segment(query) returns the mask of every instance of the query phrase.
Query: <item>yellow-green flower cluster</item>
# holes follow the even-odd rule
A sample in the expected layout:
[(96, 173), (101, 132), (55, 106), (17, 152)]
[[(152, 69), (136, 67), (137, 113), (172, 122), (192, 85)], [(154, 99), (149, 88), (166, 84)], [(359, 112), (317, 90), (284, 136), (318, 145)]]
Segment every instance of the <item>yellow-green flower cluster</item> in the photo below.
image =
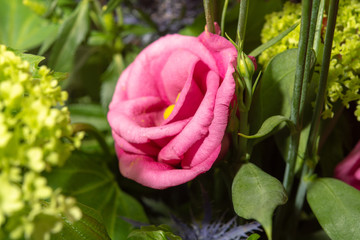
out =
[[(360, 33), (360, 5), (359, 0), (343, 0), (339, 2), (339, 8), (336, 28), (334, 36), (333, 46), (329, 72), (327, 91), (327, 98), (325, 102), (325, 109), (323, 113), (324, 118), (333, 117), (333, 108), (332, 103), (340, 100), (344, 106), (349, 107), (349, 102), (357, 102), (357, 107), (355, 111), (355, 115), (360, 122), (360, 95), (359, 91), (360, 87)], [(276, 36), (281, 32), (293, 25), (301, 16), (301, 4), (286, 2), (282, 12), (276, 12), (266, 16), (266, 22), (262, 31), (262, 42), (266, 42)], [(287, 49), (297, 47), (297, 43), (299, 38), (299, 25), (295, 30), (275, 45), (263, 52), (259, 59), (260, 64), (266, 64), (275, 55)]]
[(68, 109), (62, 106), (68, 95), (58, 85), (58, 81), (53, 77), (48, 68), (43, 66), (37, 69), (33, 68), (29, 63), (10, 51), (0, 44), (0, 188), (0, 239), (50, 239), (50, 234), (60, 231), (62, 227), (62, 215), (74, 221), (81, 218), (81, 211), (75, 204), (75, 199), (61, 195), (60, 190), (54, 190), (47, 185), (47, 179), (41, 174), (46, 171), (50, 171), (53, 166), (60, 166), (67, 158), (72, 150), (80, 145), (81, 135), (73, 137)]
[[(290, 2), (286, 2), (284, 5), (283, 11), (279, 12), (274, 12), (265, 16), (266, 21), (263, 27), (261, 34), (261, 41), (264, 43), (270, 40), (278, 35), (278, 34), (287, 29), (297, 22), (301, 16), (301, 4), (297, 4)], [(291, 48), (296, 48), (298, 45), (299, 36), (300, 28), (299, 24), (295, 29), (273, 46), (269, 48), (262, 53), (259, 58), (259, 63), (265, 65), (273, 57), (279, 53)]]

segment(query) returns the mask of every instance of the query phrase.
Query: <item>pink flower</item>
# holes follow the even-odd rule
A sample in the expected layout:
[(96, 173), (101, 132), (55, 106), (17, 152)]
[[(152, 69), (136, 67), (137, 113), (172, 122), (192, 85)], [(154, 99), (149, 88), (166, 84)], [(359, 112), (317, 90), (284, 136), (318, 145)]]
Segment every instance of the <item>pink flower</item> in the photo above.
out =
[(112, 130), (121, 173), (126, 177), (152, 188), (161, 189), (182, 184), (209, 170), (218, 156), (221, 148), (221, 143), (228, 121), (229, 105), (234, 96), (235, 84), (233, 77), (234, 68), (237, 52), (233, 45), (223, 37), (205, 31), (198, 37), (183, 36), (175, 34), (163, 37), (151, 44), (140, 53), (135, 60), (122, 74), (117, 84), (113, 98), (109, 107), (108, 118)]
[(355, 147), (347, 157), (340, 163), (339, 163), (335, 169), (335, 177), (339, 179), (360, 190), (360, 140)]

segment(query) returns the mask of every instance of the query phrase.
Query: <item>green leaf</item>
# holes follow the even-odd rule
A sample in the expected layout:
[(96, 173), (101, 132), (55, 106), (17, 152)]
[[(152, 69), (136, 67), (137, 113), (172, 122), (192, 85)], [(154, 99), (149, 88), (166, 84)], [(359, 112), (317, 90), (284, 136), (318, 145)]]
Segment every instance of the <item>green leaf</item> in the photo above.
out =
[(354, 239), (358, 239), (360, 235), (359, 221), (360, 217), (360, 191), (352, 187), (341, 181), (330, 178), (320, 178), (310, 185), (310, 187), (307, 193), (307, 200), (311, 208), (322, 227), (332, 240)]
[(114, 175), (110, 172), (101, 156), (97, 157), (93, 155), (90, 156), (80, 152), (74, 152), (63, 167), (55, 169), (47, 175), (49, 185), (55, 188), (62, 188), (64, 193), (74, 197), (80, 202), (95, 209), (101, 213), (109, 236), (113, 239), (125, 239), (133, 228), (130, 224), (121, 218), (124, 217), (141, 222), (147, 222), (147, 218), (141, 205), (132, 197), (124, 192), (119, 188)]
[(260, 235), (256, 233), (252, 234), (246, 239), (249, 240), (256, 240), (260, 238)]
[(235, 211), (239, 216), (248, 219), (254, 219), (261, 223), (269, 239), (271, 239), (272, 233), (272, 215), (277, 206), (284, 204), (287, 200), (286, 192), (279, 180), (266, 173), (252, 163), (245, 163), (239, 170), (234, 179), (232, 186), (232, 198)]
[(259, 55), (264, 51), (278, 42), (286, 36), (291, 32), (298, 26), (300, 22), (299, 21), (284, 31), (280, 33), (280, 34), (269, 41), (261, 45), (249, 53), (248, 55), (253, 56), (255, 57)]
[(68, 106), (71, 116), (71, 122), (74, 123), (85, 123), (93, 125), (96, 128), (100, 131), (109, 131), (111, 130), (109, 124), (107, 120), (105, 111), (104, 110), (100, 105), (94, 104), (72, 104)]
[(79, 203), (76, 205), (81, 208), (82, 213), (82, 217), (79, 221), (73, 222), (69, 221), (66, 217), (63, 217), (63, 222), (64, 226), (61, 232), (57, 233), (59, 234), (52, 235), (51, 239), (60, 240), (67, 240), (71, 239), (84, 240), (111, 240), (107, 233), (106, 229), (103, 223), (103, 220), (99, 212), (83, 204)]
[(49, 37), (56, 34), (58, 26), (40, 17), (30, 9), (22, 4), (22, 0), (0, 0), (0, 43), (12, 48), (17, 49), (25, 50), (34, 48), (38, 46)]
[(106, 10), (105, 8), (104, 14), (106, 14), (111, 12), (123, 1), (121, 0), (110, 0), (107, 5)]
[[(35, 78), (38, 77), (39, 64), (45, 59), (45, 57), (37, 55), (24, 53), (25, 52), (17, 50), (9, 49), (12, 51), (23, 60), (27, 61), (29, 64), (31, 73), (32, 73)], [(61, 81), (62, 81), (68, 77), (68, 73), (56, 72), (51, 72), (51, 74), (56, 80)]]
[(69, 17), (65, 19), (64, 23), (61, 25), (59, 33), (56, 41), (54, 44), (49, 60), (49, 66), (57, 71), (69, 72), (73, 64), (74, 56), (76, 51), (78, 47), (84, 40), (88, 32), (89, 26), (89, 0), (83, 0)]
[(279, 125), (284, 122), (286, 122), (290, 129), (293, 129), (294, 127), (293, 123), (286, 117), (280, 115), (276, 115), (276, 116), (269, 117), (269, 118), (265, 120), (257, 133), (253, 135), (246, 135), (241, 133), (237, 133), (241, 136), (245, 138), (251, 139), (263, 137), (269, 134)]
[(277, 55), (272, 59), (270, 61), (266, 69), (258, 87), (258, 91), (255, 96), (254, 103), (251, 108), (251, 114), (252, 121), (251, 129), (259, 129), (263, 122), (268, 118), (275, 115), (289, 116), (295, 75), (297, 53), (297, 49), (291, 49)]
[(45, 57), (36, 55), (23, 53), (24, 52), (20, 51), (14, 50), (14, 51), (16, 54), (18, 56), (23, 60), (27, 61), (29, 63), (30, 67), (30, 71), (34, 74), (36, 73), (39, 67), (38, 68), (39, 63), (45, 59)]
[(158, 226), (144, 226), (139, 229), (135, 230), (132, 231), (129, 235), (127, 239), (130, 240), (181, 240), (181, 237), (178, 236), (172, 233), (169, 227), (165, 225), (162, 225)]

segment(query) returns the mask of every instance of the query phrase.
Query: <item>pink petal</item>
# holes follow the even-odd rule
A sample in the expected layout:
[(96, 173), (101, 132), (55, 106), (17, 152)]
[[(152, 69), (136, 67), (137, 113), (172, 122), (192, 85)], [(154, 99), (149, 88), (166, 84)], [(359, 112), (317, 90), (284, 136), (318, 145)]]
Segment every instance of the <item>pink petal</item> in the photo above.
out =
[(220, 145), (224, 135), (228, 121), (229, 111), (229, 107), (230, 103), (234, 96), (233, 94), (235, 90), (235, 83), (232, 76), (234, 69), (233, 65), (229, 63), (227, 73), (222, 83), (217, 92), (215, 106), (213, 111), (214, 117), (208, 129), (208, 134), (202, 141), (197, 143), (197, 145), (191, 148), (186, 154), (182, 163), (182, 167), (193, 167), (205, 160), (209, 156), (213, 149)]
[(131, 179), (145, 186), (157, 189), (164, 189), (170, 187), (179, 185), (187, 182), (195, 178), (196, 176), (209, 170), (216, 159), (218, 155), (220, 150), (220, 146), (214, 150), (214, 152), (204, 161), (200, 164), (192, 168), (186, 169), (178, 169), (174, 168), (167, 164), (154, 161), (154, 159), (148, 156), (131, 154), (126, 153), (122, 151), (120, 147), (116, 145), (115, 148), (118, 156), (121, 161), (119, 161), (120, 171), (123, 176)]
[(158, 156), (158, 162), (169, 162), (169, 164), (175, 164), (181, 161), (184, 155), (193, 144), (205, 136), (208, 132), (208, 128), (213, 120), (215, 100), (220, 80), (218, 75), (212, 71), (209, 71), (206, 80), (207, 86), (207, 90), (203, 100), (191, 121), (187, 124), (181, 132), (170, 141), (168, 145), (161, 149)]
[[(189, 75), (187, 80), (183, 88), (180, 93), (178, 101), (177, 101), (173, 110), (169, 117), (162, 123), (164, 125), (176, 121), (182, 120), (193, 116), (197, 110), (204, 96), (204, 92), (206, 91), (206, 84), (205, 82), (206, 76), (209, 70), (208, 67), (201, 62), (198, 62), (194, 67)], [(201, 73), (202, 75), (197, 74), (195, 73)]]
[(347, 183), (360, 190), (360, 140), (355, 147), (345, 159), (337, 165), (334, 172), (334, 176), (339, 179)]

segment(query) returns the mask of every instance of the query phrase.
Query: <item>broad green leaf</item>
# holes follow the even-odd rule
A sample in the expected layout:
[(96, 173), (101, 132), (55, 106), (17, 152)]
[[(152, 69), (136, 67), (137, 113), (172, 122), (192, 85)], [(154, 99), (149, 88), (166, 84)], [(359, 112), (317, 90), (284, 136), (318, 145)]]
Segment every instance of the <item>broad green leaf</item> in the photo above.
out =
[(280, 115), (276, 115), (276, 116), (269, 117), (269, 118), (265, 120), (260, 128), (256, 134), (252, 135), (249, 136), (241, 133), (237, 133), (241, 136), (245, 138), (251, 139), (263, 137), (269, 134), (279, 125), (284, 122), (286, 122), (288, 125), (290, 129), (294, 128), (293, 123), (286, 117)]
[[(311, 81), (309, 87), (307, 100), (305, 103), (304, 115), (302, 123), (302, 128), (300, 136), (300, 139), (295, 171), (297, 172), (302, 169), (304, 155), (306, 148), (309, 133), (310, 129), (310, 124), (313, 112), (313, 108), (311, 102), (314, 102), (316, 92), (313, 90), (317, 88), (317, 84), (319, 77), (319, 73), (314, 73)], [(284, 128), (277, 132), (275, 136), (276, 144), (280, 152), (285, 160), (287, 155), (290, 139), (290, 132)], [(288, 101), (287, 104), (291, 104)], [(292, 97), (292, 92), (291, 95)]]
[(232, 186), (232, 199), (235, 212), (241, 217), (248, 219), (254, 219), (261, 223), (269, 239), (272, 237), (272, 215), (277, 206), (284, 204), (287, 200), (286, 192), (279, 180), (266, 173), (252, 163), (245, 163), (239, 170), (234, 179)]
[(307, 200), (311, 208), (322, 227), (332, 240), (358, 239), (360, 235), (359, 218), (360, 220), (360, 191), (339, 180), (328, 178), (320, 178), (310, 185), (310, 187), (307, 193)]
[(65, 20), (61, 26), (59, 32), (56, 42), (54, 44), (49, 60), (49, 66), (53, 69), (57, 71), (61, 71), (66, 72), (70, 71), (73, 64), (75, 53), (79, 45), (83, 42), (85, 38), (88, 33), (89, 25), (89, 0), (84, 0), (80, 2), (80, 3), (72, 14), (67, 18)]
[(249, 53), (248, 55), (253, 56), (255, 57), (259, 55), (264, 51), (272, 46), (278, 42), (286, 36), (291, 32), (298, 26), (300, 22), (297, 22), (289, 28), (282, 32), (280, 34), (269, 41), (261, 45)]
[(178, 236), (172, 233), (169, 227), (165, 225), (161, 225), (159, 226), (144, 226), (139, 229), (133, 230), (129, 235), (127, 239), (130, 240), (181, 240), (181, 237)]
[(258, 86), (258, 92), (256, 92), (256, 98), (253, 105), (252, 104), (251, 119), (252, 124), (251, 127), (253, 132), (260, 128), (263, 122), (268, 118), (275, 115), (289, 116), (295, 76), (297, 53), (297, 49), (291, 49), (277, 55), (270, 61)]
[(34, 48), (38, 46), (45, 40), (49, 37), (56, 34), (58, 26), (40, 17), (30, 9), (22, 4), (22, 0), (0, 0), (0, 43), (12, 48), (21, 50), (25, 50)]
[(110, 127), (107, 121), (106, 114), (104, 110), (100, 105), (94, 104), (71, 104), (69, 105), (69, 109), (71, 116), (71, 122), (74, 123), (85, 123), (90, 124), (97, 128), (100, 131), (110, 131)]
[(67, 240), (71, 239), (82, 240), (110, 240), (104, 225), (103, 220), (99, 212), (83, 204), (78, 203), (77, 206), (81, 209), (82, 213), (82, 217), (79, 221), (73, 222), (69, 221), (66, 217), (63, 217), (63, 223), (64, 225), (62, 231), (52, 236), (51, 239), (58, 240)]
[(113, 174), (108, 169), (101, 157), (92, 156), (79, 152), (74, 152), (63, 167), (55, 169), (47, 175), (48, 180), (50, 185), (55, 188), (62, 188), (65, 194), (75, 197), (77, 201), (93, 208), (100, 212), (109, 235), (113, 239), (125, 239), (133, 227), (121, 218), (124, 217), (141, 222), (147, 222), (147, 218), (141, 205), (132, 197), (122, 191), (119, 187)]

